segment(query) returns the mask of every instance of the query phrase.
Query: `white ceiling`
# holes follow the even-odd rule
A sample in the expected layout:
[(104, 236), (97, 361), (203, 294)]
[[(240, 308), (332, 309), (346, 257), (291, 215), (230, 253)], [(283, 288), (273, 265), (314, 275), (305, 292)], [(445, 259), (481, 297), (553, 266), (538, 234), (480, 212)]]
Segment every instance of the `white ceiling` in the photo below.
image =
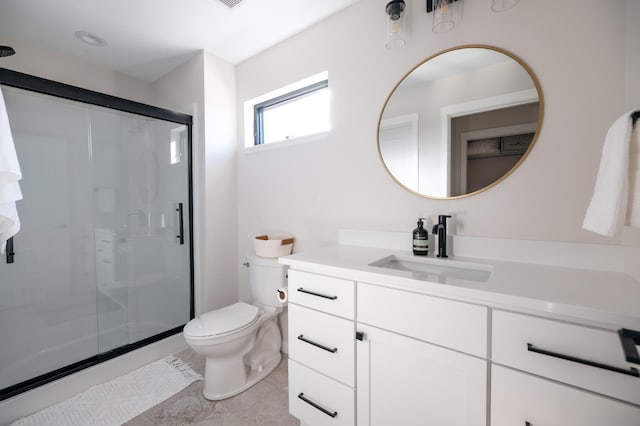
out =
[[(91, 62), (149, 81), (155, 80), (188, 59), (197, 51), (203, 49), (232, 64), (236, 64), (270, 47), (360, 0), (244, 0), (231, 9), (219, 0), (0, 0), (0, 45), (9, 44), (2, 37), (24, 40), (67, 54), (81, 57)], [(79, 30), (87, 31), (107, 40), (107, 47), (95, 47), (80, 42), (73, 34)]]

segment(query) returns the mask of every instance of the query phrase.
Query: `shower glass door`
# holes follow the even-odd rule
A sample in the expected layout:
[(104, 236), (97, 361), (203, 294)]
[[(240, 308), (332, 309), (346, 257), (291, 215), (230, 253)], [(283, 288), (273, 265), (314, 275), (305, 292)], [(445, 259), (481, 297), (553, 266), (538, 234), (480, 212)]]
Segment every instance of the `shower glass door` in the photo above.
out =
[(176, 332), (193, 316), (192, 285), (189, 143), (190, 124), (121, 111), (1, 85), (23, 178), (20, 183), (24, 198), (16, 203), (22, 230), (13, 238), (15, 255), (12, 263), (0, 256), (0, 400)]
[(91, 141), (93, 184), (93, 214), (96, 258), (95, 279), (97, 284), (99, 353), (142, 340), (184, 324), (190, 319), (189, 301), (190, 281), (188, 219), (189, 193), (186, 151), (187, 143), (187, 126), (98, 107), (91, 107)]
[(82, 105), (11, 88), (2, 87), (17, 154), (20, 162), (23, 178), (20, 182), (23, 198), (17, 205), (22, 230), (14, 237), (15, 262), (10, 264), (0, 256), (0, 380), (1, 389), (96, 355), (98, 346), (96, 330), (97, 312), (91, 237), (93, 230), (91, 211), (90, 154), (87, 138), (88, 116)]

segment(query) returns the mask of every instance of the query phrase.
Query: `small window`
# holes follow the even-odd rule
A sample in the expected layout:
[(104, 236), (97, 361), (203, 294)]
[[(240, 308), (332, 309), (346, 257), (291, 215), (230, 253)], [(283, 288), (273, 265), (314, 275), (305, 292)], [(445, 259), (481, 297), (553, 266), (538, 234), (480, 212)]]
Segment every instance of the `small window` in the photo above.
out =
[(329, 131), (329, 97), (328, 80), (326, 79), (267, 100), (254, 105), (254, 145), (261, 145), (294, 139)]
[(182, 126), (170, 130), (170, 151), (169, 156), (170, 164), (177, 164), (181, 162), (183, 158), (183, 154), (187, 136), (186, 127)]

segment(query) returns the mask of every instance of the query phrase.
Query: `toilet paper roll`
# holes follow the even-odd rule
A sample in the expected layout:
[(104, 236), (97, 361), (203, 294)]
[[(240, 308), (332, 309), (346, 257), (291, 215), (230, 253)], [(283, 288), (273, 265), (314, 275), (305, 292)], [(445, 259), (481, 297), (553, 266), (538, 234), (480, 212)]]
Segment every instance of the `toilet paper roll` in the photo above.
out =
[(286, 304), (288, 300), (288, 287), (277, 288), (277, 297), (278, 301), (282, 304)]

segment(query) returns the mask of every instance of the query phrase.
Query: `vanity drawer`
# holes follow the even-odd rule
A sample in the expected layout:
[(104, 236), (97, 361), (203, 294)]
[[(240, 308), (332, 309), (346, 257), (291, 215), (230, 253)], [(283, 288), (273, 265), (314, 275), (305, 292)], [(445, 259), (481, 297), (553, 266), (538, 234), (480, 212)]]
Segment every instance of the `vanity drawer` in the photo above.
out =
[[(636, 404), (640, 404), (640, 378), (634, 376), (640, 367), (626, 362), (620, 341), (616, 332), (603, 330), (524, 315), (500, 311), (493, 311), (493, 332), (492, 361), (498, 363), (610, 396)], [(613, 372), (609, 367), (619, 370)]]
[(364, 323), (438, 345), (457, 350), (483, 358), (487, 357), (488, 312), (486, 307), (459, 302), (358, 282), (358, 322)]
[(494, 366), (492, 370), (491, 403), (491, 426), (526, 426), (560, 425), (601, 426), (605, 425), (626, 426), (640, 426), (640, 408), (583, 390), (578, 389), (542, 378), (500, 366)]
[(355, 304), (355, 286), (353, 281), (293, 270), (289, 270), (288, 276), (289, 288), (289, 302), (301, 305), (342, 317), (350, 319), (354, 319)]
[(354, 366), (355, 354), (355, 327), (352, 321), (344, 319), (299, 306), (289, 304), (289, 357), (293, 359), (350, 386), (354, 386), (355, 376)]
[(315, 426), (334, 425), (355, 425), (355, 394), (354, 389), (329, 378), (302, 365), (290, 359), (288, 364), (289, 384), (289, 410), (291, 414), (299, 419), (304, 423)]

